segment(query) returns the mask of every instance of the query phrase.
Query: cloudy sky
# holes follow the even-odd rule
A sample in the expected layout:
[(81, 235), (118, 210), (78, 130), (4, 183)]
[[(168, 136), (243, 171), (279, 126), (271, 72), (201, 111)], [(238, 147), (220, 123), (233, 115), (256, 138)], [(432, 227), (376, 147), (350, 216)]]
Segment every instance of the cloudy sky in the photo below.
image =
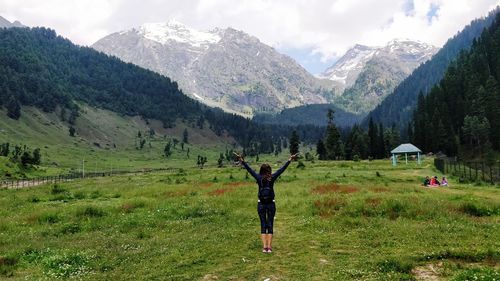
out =
[(215, 27), (232, 27), (246, 32), (257, 37), (262, 41), (293, 57), (312, 73), (319, 73), (329, 66), (349, 48), (356, 44), (363, 44), (373, 46), (382, 45), (394, 38), (405, 38), (423, 41), (440, 47), (474, 18), (485, 16), (491, 9), (500, 4), (500, 0), (238, 0), (98, 0), (0, 0), (0, 15), (11, 21), (18, 20), (29, 26), (45, 26), (53, 28), (60, 34), (81, 45), (90, 45), (107, 34), (137, 26), (147, 22), (163, 22), (174, 19), (194, 28), (205, 30), (209, 30)]

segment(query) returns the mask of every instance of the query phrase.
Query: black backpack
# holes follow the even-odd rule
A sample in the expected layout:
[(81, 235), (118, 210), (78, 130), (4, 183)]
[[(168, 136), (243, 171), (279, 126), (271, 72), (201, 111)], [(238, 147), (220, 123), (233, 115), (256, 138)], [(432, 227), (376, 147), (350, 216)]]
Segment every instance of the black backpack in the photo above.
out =
[(271, 182), (267, 182), (267, 186), (266, 184), (265, 186), (263, 180), (261, 180), (261, 188), (259, 188), (259, 192), (258, 196), (260, 201), (263, 203), (267, 203), (272, 202), (273, 198), (273, 193), (271, 187)]

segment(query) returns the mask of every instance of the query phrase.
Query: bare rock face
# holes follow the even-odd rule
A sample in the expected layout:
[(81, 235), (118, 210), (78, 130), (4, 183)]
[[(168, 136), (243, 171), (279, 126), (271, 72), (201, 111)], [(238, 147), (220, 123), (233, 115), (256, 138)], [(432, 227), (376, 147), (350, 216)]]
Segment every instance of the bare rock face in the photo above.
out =
[(309, 73), (291, 58), (260, 42), (257, 38), (232, 28), (203, 31), (196, 30), (174, 21), (166, 23), (145, 24), (137, 28), (111, 34), (97, 41), (92, 47), (105, 53), (154, 71), (169, 77), (177, 82), (185, 94), (209, 105), (220, 107), (228, 111), (249, 116), (257, 112), (266, 111), (276, 112), (286, 108), (307, 104), (324, 103), (332, 101), (335, 94), (332, 81), (318, 79)]

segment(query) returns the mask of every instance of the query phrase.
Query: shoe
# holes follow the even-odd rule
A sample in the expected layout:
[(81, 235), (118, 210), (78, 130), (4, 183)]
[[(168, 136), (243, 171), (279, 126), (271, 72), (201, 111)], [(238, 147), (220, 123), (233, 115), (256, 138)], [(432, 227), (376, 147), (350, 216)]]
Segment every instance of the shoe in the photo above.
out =
[(263, 248), (262, 251), (263, 253), (267, 253), (268, 252), (268, 248)]
[(272, 248), (267, 248), (267, 253), (272, 253)]

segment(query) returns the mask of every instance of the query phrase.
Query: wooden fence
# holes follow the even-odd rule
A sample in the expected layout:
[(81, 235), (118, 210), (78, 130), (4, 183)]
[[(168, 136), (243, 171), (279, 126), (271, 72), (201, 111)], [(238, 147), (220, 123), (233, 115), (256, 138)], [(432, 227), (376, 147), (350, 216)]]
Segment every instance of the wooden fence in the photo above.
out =
[(61, 175), (40, 177), (36, 178), (28, 179), (4, 180), (0, 180), (0, 188), (15, 189), (19, 188), (32, 187), (44, 184), (52, 184), (70, 181), (77, 179), (88, 178), (104, 177), (113, 175), (128, 174), (143, 174), (153, 172), (179, 170), (174, 168), (157, 168), (153, 169), (147, 168), (149, 169), (133, 170), (118, 170), (111, 172), (92, 172), (83, 174), (81, 173), (73, 173)]
[(450, 159), (442, 158), (435, 158), (434, 163), (435, 167), (444, 174), (450, 174), (458, 177), (463, 180), (470, 181), (481, 181), (488, 182), (494, 184), (500, 182), (500, 161), (489, 165), (484, 162), (468, 161), (462, 161)]

